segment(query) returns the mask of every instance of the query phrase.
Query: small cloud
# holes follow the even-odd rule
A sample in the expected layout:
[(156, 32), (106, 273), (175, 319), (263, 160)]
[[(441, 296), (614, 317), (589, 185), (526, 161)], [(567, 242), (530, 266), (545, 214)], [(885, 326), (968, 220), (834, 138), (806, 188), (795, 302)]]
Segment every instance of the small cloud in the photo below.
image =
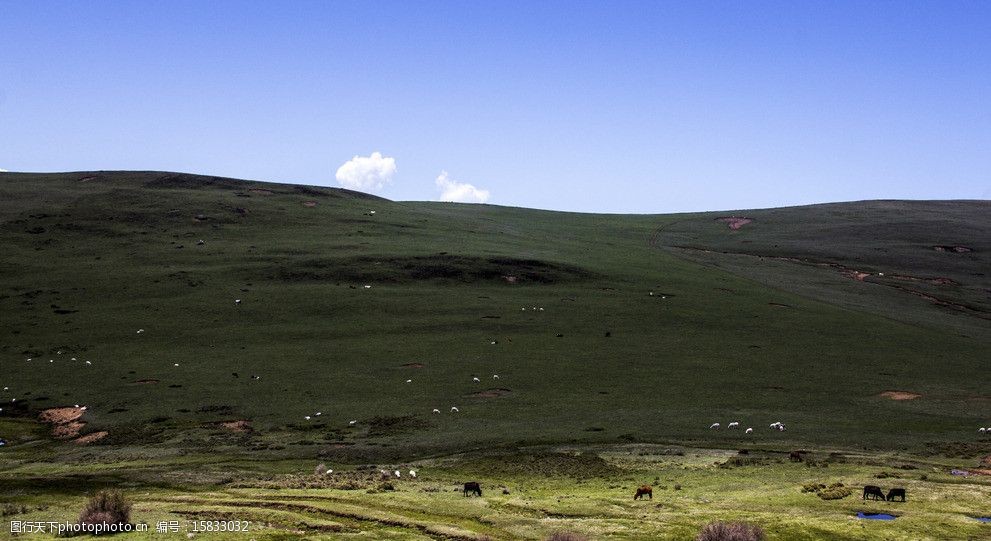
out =
[(0, 173), (8, 172), (8, 170), (0, 168)]
[(336, 172), (336, 179), (343, 188), (365, 191), (372, 191), (381, 190), (385, 184), (390, 183), (392, 178), (397, 171), (395, 158), (389, 157), (383, 157), (380, 152), (373, 152), (369, 157), (355, 156), (350, 160), (341, 165)]
[(477, 188), (471, 184), (459, 182), (451, 179), (446, 171), (442, 171), (436, 179), (436, 185), (441, 190), (440, 201), (449, 202), (484, 203), (490, 198), (490, 191)]

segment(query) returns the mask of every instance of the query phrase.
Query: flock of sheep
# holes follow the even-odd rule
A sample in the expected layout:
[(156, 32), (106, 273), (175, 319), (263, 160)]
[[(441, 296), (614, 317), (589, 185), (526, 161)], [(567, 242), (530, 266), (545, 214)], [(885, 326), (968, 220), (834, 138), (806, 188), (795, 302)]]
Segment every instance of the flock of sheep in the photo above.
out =
[[(770, 423), (769, 428), (773, 430), (784, 431), (787, 429), (781, 421)], [(727, 424), (727, 429), (735, 429), (740, 427), (740, 422), (734, 421)], [(710, 425), (709, 429), (720, 429), (722, 425), (718, 421)], [(751, 427), (747, 427), (744, 432), (747, 434), (752, 434), (755, 430)], [(991, 429), (987, 430), (991, 431)]]

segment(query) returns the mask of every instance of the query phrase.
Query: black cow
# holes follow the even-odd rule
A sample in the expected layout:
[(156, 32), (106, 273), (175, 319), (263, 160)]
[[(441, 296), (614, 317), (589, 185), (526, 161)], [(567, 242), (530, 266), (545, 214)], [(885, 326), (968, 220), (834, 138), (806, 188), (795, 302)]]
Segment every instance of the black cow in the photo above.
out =
[(902, 503), (906, 501), (906, 488), (892, 488), (889, 492), (886, 498), (887, 501), (894, 501), (896, 497), (901, 499)]
[(863, 495), (862, 499), (868, 499), (868, 495), (872, 497), (872, 499), (884, 501), (886, 500), (885, 495), (879, 486), (866, 485), (863, 490)]
[(464, 496), (467, 497), (474, 494), (480, 497), (482, 496), (482, 491), (478, 482), (465, 482), (464, 485)]

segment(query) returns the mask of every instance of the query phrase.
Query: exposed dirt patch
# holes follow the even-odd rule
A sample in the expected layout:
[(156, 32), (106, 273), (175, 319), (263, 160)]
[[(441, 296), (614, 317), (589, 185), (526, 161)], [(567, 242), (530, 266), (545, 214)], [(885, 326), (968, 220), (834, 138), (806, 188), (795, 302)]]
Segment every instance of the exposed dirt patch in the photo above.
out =
[(482, 398), (497, 398), (511, 394), (511, 390), (504, 388), (492, 388), (470, 394), (469, 396), (473, 397)]
[(47, 409), (42, 411), (39, 416), (39, 420), (45, 423), (56, 424), (66, 424), (77, 420), (82, 416), (84, 411), (82, 408), (70, 407), (60, 407)]
[(720, 217), (715, 220), (726, 223), (731, 230), (739, 230), (745, 225), (752, 223), (752, 219), (744, 217)]
[(418, 368), (423, 368), (426, 366), (422, 363), (416, 362), (412, 362), (410, 363), (406, 363), (400, 366), (403, 366), (401, 367), (413, 368), (420, 369)]
[(510, 284), (514, 284), (517, 283), (518, 279), (516, 276), (508, 275), (501, 276), (506, 282)]
[(853, 279), (863, 282), (871, 274), (854, 270), (847, 269), (842, 271), (842, 274)]
[(318, 203), (315, 201), (310, 200), (302, 202), (302, 205), (306, 207), (313, 207), (317, 206)]
[(65, 423), (53, 425), (51, 432), (52, 436), (58, 439), (68, 439), (75, 438), (79, 436), (86, 423), (79, 421), (74, 421)]
[(106, 431), (98, 431), (77, 438), (71, 441), (78, 445), (87, 445), (93, 443), (102, 439), (106, 437), (109, 433)]
[(155, 384), (160, 383), (160, 380), (156, 379), (138, 379), (140, 380), (136, 380), (131, 384), (138, 385)]
[(922, 397), (923, 395), (917, 393), (906, 391), (900, 391), (892, 390), (890, 391), (885, 391), (879, 394), (880, 397), (888, 398), (894, 400), (900, 401), (917, 399)]
[(250, 420), (234, 420), (232, 421), (228, 421), (220, 422), (219, 425), (226, 429), (236, 432), (244, 433), (251, 432), (253, 429), (250, 424)]
[(268, 196), (273, 195), (274, 195), (274, 192), (270, 190), (264, 189), (252, 188), (254, 189), (249, 189), (248, 191), (255, 194)]
[(985, 466), (991, 466), (991, 455), (986, 455), (988, 456), (984, 456), (981, 460), (981, 464)]

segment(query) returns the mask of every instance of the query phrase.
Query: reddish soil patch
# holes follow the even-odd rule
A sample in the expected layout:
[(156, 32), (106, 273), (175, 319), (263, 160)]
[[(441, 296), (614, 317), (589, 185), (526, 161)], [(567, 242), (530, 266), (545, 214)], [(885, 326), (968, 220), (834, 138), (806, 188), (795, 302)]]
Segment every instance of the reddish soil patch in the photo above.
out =
[(141, 379), (133, 382), (134, 385), (155, 384), (159, 383), (161, 381), (157, 379)]
[(71, 441), (78, 445), (87, 445), (94, 442), (101, 440), (109, 434), (107, 431), (98, 431), (77, 438)]
[(226, 421), (219, 423), (222, 427), (235, 432), (245, 433), (253, 430), (249, 420), (235, 420), (231, 421)]
[(416, 362), (412, 362), (410, 363), (406, 363), (400, 366), (403, 366), (401, 367), (413, 368), (420, 369), (418, 368), (423, 368), (426, 366), (422, 363)]
[(42, 411), (39, 416), (39, 420), (45, 423), (58, 424), (63, 424), (75, 421), (80, 418), (83, 414), (82, 408), (68, 407), (62, 407), (60, 408), (51, 408)]
[(313, 207), (317, 206), (317, 202), (315, 201), (304, 201), (302, 204), (303, 206), (308, 207)]
[(871, 274), (858, 271), (848, 269), (843, 271), (842, 274), (855, 280), (863, 282)]
[(981, 464), (987, 466), (991, 466), (991, 455), (987, 455), (981, 459)]
[(752, 219), (744, 217), (721, 217), (715, 220), (718, 221), (725, 222), (731, 230), (739, 230), (745, 225), (752, 223)]
[(52, 408), (44, 410), (39, 414), (39, 421), (53, 425), (51, 431), (54, 438), (63, 439), (78, 438), (81, 430), (86, 424), (78, 420), (82, 416), (84, 411), (82, 408), (70, 407), (62, 407), (60, 408)]
[(472, 397), (485, 398), (496, 398), (508, 395), (511, 393), (511, 390), (503, 388), (491, 388), (468, 395)]
[(249, 189), (249, 192), (261, 195), (274, 195), (272, 194), (275, 193), (270, 190), (264, 189), (260, 189), (254, 188), (256, 189)]
[(879, 394), (880, 397), (888, 398), (899, 401), (910, 400), (921, 398), (922, 394), (906, 391), (885, 391)]

